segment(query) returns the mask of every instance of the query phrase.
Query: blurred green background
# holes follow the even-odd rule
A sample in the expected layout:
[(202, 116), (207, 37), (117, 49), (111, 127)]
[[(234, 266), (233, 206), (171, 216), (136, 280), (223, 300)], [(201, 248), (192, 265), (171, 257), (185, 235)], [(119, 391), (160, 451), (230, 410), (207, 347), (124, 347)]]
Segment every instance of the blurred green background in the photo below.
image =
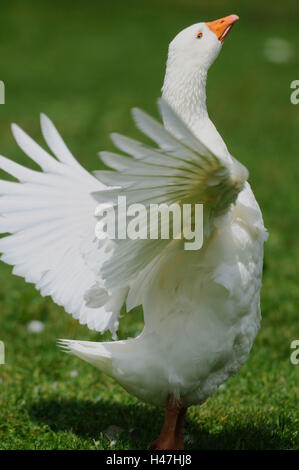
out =
[[(186, 449), (299, 449), (298, 420), (298, 367), (290, 363), (290, 342), (299, 338), (298, 323), (299, 292), (298, 271), (299, 265), (298, 222), (299, 138), (299, 107), (290, 103), (290, 82), (299, 78), (298, 0), (280, 2), (200, 0), (52, 1), (28, 1), (1, 5), (0, 49), (1, 65), (0, 79), (6, 84), (6, 104), (0, 106), (0, 153), (22, 163), (29, 161), (16, 146), (10, 133), (10, 122), (15, 121), (40, 143), (39, 112), (45, 112), (55, 123), (81, 164), (91, 171), (100, 168), (97, 151), (112, 148), (108, 133), (116, 131), (133, 136), (137, 135), (130, 117), (130, 107), (138, 106), (156, 115), (156, 100), (160, 94), (169, 42), (181, 29), (196, 22), (216, 19), (231, 13), (239, 14), (240, 19), (226, 41), (220, 56), (210, 71), (208, 82), (208, 106), (210, 115), (231, 151), (250, 171), (250, 182), (261, 206), (270, 236), (265, 248), (264, 284), (262, 294), (262, 326), (249, 359), (239, 375), (231, 380), (201, 407), (194, 407), (189, 410), (186, 432)], [(48, 298), (41, 298), (32, 286), (11, 275), (11, 267), (0, 264), (0, 338), (6, 345), (6, 365), (0, 365), (0, 449), (101, 449), (105, 448), (126, 449), (144, 448), (159, 432), (164, 412), (138, 402), (107, 377), (78, 359), (62, 354), (55, 345), (56, 338), (74, 338), (100, 340), (102, 336), (81, 326)], [(142, 329), (142, 313), (134, 310), (121, 323), (120, 338), (136, 335)], [(44, 322), (44, 331), (38, 334), (29, 332), (27, 326), (32, 319)]]

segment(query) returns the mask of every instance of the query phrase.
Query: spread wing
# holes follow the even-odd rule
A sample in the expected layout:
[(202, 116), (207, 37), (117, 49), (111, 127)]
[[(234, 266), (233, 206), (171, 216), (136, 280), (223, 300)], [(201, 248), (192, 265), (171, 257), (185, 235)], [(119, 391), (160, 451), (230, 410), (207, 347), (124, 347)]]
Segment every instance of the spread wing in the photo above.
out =
[[(118, 196), (125, 196), (127, 204), (141, 203), (148, 209), (151, 204), (177, 204), (181, 207), (185, 204), (203, 204), (204, 210), (203, 216), (205, 237), (211, 232), (215, 218), (225, 214), (236, 199), (248, 176), (248, 170), (232, 157), (224, 158), (215, 154), (199, 141), (167, 103), (162, 98), (158, 103), (164, 122), (164, 126), (140, 110), (134, 109), (133, 114), (137, 127), (148, 137), (156, 143), (159, 147), (152, 147), (117, 134), (112, 134), (112, 139), (117, 148), (131, 156), (124, 156), (116, 153), (102, 152), (101, 157), (104, 163), (117, 171), (99, 171), (94, 174), (106, 185), (114, 188), (97, 192), (93, 195), (100, 203), (109, 203), (113, 206), (117, 206)], [(116, 247), (111, 257), (103, 265), (101, 272), (104, 279), (106, 288), (110, 291), (128, 284), (155, 259), (174, 249), (183, 249), (182, 241), (176, 239), (165, 240), (159, 236), (158, 239), (149, 239), (149, 231), (148, 238), (137, 240), (117, 240)], [(148, 220), (144, 218), (141, 223), (147, 224)], [(159, 235), (162, 230), (161, 224)]]
[[(121, 307), (128, 293), (128, 289), (138, 276), (140, 288), (146, 281), (146, 269), (173, 251), (183, 249), (182, 240), (162, 239), (163, 224), (160, 225), (157, 239), (131, 240), (97, 240), (95, 236), (95, 211), (99, 203), (107, 203), (110, 207), (117, 204), (119, 195), (126, 196), (127, 204), (141, 203), (148, 208), (150, 204), (204, 204), (204, 232), (206, 237), (213, 228), (215, 218), (226, 213), (242, 188), (248, 174), (247, 170), (233, 158), (224, 160), (212, 152), (195, 137), (164, 100), (158, 102), (164, 119), (165, 127), (140, 110), (133, 111), (137, 126), (159, 146), (152, 147), (116, 134), (112, 136), (115, 145), (131, 157), (105, 152), (101, 154), (102, 160), (115, 171), (99, 171), (94, 178), (80, 166), (68, 149), (52, 123), (45, 116), (41, 116), (41, 125), (44, 138), (55, 157), (44, 150), (17, 126), (13, 124), (13, 134), (18, 144), (25, 153), (41, 167), (42, 171), (33, 171), (0, 155), (0, 168), (19, 181), (0, 180), (0, 234), (11, 234), (0, 239), (0, 249), (3, 261), (14, 266), (13, 272), (36, 285), (43, 296), (49, 295), (82, 323), (93, 329), (103, 332), (109, 328), (115, 336)], [(145, 224), (145, 218), (139, 222)]]
[[(40, 166), (43, 171), (34, 171), (18, 164), (0, 155), (0, 168), (18, 180), (18, 182), (0, 180), (0, 233), (11, 233), (0, 239), (0, 251), (4, 262), (14, 266), (13, 273), (23, 277), (29, 282), (34, 283), (43, 296), (50, 295), (56, 303), (62, 306), (83, 324), (87, 324), (89, 328), (103, 332), (108, 328), (114, 333), (117, 327), (117, 318), (124, 299), (122, 293), (117, 291), (112, 299), (100, 286), (99, 268), (107, 257), (107, 243), (100, 244), (94, 233), (96, 220), (94, 214), (97, 203), (90, 192), (104, 189), (104, 185), (79, 165), (48, 118), (42, 114), (41, 126), (44, 137), (55, 158), (38, 145), (16, 125), (12, 126), (14, 136), (21, 149)], [(97, 286), (96, 297), (96, 307), (90, 296), (94, 290), (93, 286)]]

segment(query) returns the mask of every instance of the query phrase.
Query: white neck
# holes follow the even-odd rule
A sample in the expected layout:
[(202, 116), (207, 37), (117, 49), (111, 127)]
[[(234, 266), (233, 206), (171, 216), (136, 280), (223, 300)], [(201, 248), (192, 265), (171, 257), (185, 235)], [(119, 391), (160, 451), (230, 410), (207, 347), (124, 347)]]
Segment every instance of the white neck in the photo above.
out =
[[(191, 130), (209, 149), (225, 159), (232, 160), (223, 140), (209, 117), (206, 105), (206, 89), (207, 71), (196, 68), (190, 70), (175, 66), (168, 61), (166, 73), (162, 90), (162, 96), (172, 107)], [(167, 123), (164, 123), (167, 128)]]
[(168, 63), (162, 91), (162, 96), (172, 107), (192, 130), (198, 128), (201, 121), (208, 119), (208, 114), (206, 104), (206, 88), (207, 72), (199, 69), (192, 70), (192, 71), (181, 68), (176, 68)]

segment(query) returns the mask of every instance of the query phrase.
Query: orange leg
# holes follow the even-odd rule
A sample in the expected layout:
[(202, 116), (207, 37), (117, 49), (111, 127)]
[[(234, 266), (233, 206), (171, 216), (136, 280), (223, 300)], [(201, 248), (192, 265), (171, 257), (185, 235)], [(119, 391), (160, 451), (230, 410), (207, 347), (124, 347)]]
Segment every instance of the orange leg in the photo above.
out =
[(184, 450), (183, 433), (183, 428), (184, 420), (187, 408), (183, 406), (183, 399), (175, 400), (173, 396), (169, 395), (167, 402), (166, 415), (164, 423), (159, 437), (148, 446), (149, 449), (164, 450)]
[(180, 411), (178, 417), (176, 428), (176, 445), (175, 449), (180, 450), (184, 450), (184, 441), (183, 437), (184, 421), (187, 410), (186, 406), (185, 408), (184, 406)]

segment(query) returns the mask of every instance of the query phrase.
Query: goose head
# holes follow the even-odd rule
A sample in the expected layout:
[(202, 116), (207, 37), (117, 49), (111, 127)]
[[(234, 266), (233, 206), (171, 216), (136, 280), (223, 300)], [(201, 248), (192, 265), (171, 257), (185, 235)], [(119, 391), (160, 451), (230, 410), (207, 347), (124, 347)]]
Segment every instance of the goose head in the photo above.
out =
[(210, 67), (217, 57), (224, 41), (234, 24), (240, 18), (236, 15), (230, 15), (215, 21), (198, 23), (188, 27), (181, 31), (172, 41), (169, 46), (169, 50), (168, 61), (175, 62), (185, 68), (199, 68), (207, 72)]
[(163, 96), (169, 103), (184, 119), (186, 123), (191, 125), (191, 116), (198, 118), (203, 117), (207, 114), (206, 107), (206, 91), (205, 91), (207, 72), (219, 54), (225, 39), (228, 35), (235, 22), (240, 18), (236, 15), (230, 15), (223, 18), (210, 22), (202, 22), (191, 25), (180, 32), (171, 42), (169, 46), (165, 78), (162, 90)]

